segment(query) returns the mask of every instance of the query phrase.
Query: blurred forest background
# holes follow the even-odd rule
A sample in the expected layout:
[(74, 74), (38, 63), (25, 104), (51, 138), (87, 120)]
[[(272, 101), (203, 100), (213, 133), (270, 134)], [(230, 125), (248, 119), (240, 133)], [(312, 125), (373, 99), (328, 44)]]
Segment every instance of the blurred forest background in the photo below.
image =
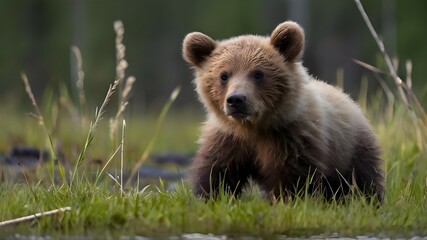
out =
[[(356, 97), (362, 76), (369, 78), (372, 89), (376, 88), (376, 81), (369, 71), (353, 63), (353, 58), (381, 67), (381, 56), (353, 1), (349, 0), (251, 0), (183, 1), (161, 0), (150, 1), (134, 0), (72, 0), (66, 1), (44, 0), (1, 0), (0, 5), (0, 102), (18, 108), (32, 108), (21, 81), (20, 72), (26, 72), (37, 98), (42, 98), (46, 88), (58, 93), (60, 86), (65, 84), (74, 100), (78, 103), (78, 92), (76, 88), (76, 76), (75, 59), (71, 51), (71, 46), (78, 46), (82, 52), (86, 97), (91, 105), (101, 104), (109, 85), (115, 79), (115, 35), (113, 27), (114, 20), (122, 20), (125, 28), (126, 59), (129, 64), (127, 74), (136, 77), (129, 108), (131, 112), (157, 111), (177, 85), (182, 85), (182, 91), (173, 108), (201, 109), (191, 84), (192, 73), (181, 57), (181, 44), (186, 33), (200, 30), (215, 39), (222, 39), (241, 34), (269, 35), (276, 25), (286, 20), (298, 21), (306, 30), (306, 47), (304, 61), (311, 74), (331, 83), (335, 83), (337, 72), (343, 70), (346, 91)], [(424, 100), (426, 62), (427, 58), (427, 0), (375, 0), (362, 2), (376, 29), (383, 39), (389, 54), (399, 59), (399, 76), (405, 77), (404, 61), (412, 59), (414, 88), (419, 97)]]

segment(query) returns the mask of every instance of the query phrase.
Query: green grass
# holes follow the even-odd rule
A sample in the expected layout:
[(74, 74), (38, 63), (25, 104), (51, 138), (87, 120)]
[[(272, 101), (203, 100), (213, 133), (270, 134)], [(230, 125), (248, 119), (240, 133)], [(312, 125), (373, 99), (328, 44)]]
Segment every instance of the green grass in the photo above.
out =
[[(23, 234), (46, 234), (54, 236), (59, 234), (107, 236), (133, 235), (160, 236), (180, 235), (184, 233), (203, 233), (224, 234), (232, 236), (270, 236), (274, 235), (309, 236), (320, 234), (329, 235), (335, 233), (347, 236), (353, 236), (371, 234), (382, 236), (400, 236), (427, 235), (427, 164), (424, 143), (417, 141), (416, 130), (420, 131), (425, 137), (425, 129), (416, 128), (411, 118), (405, 109), (397, 108), (392, 119), (376, 120), (373, 125), (383, 147), (384, 166), (386, 174), (386, 202), (378, 208), (356, 197), (345, 203), (326, 203), (321, 199), (311, 198), (295, 199), (285, 204), (281, 203), (270, 205), (263, 199), (257, 189), (249, 189), (239, 200), (228, 196), (221, 196), (217, 199), (206, 202), (194, 197), (185, 182), (178, 184), (175, 191), (167, 190), (159, 184), (140, 191), (135, 183), (126, 187), (122, 195), (118, 185), (105, 175), (96, 185), (94, 180), (101, 166), (91, 166), (90, 159), (101, 158), (104, 164), (115, 148), (109, 139), (108, 115), (95, 132), (93, 142), (88, 151), (87, 162), (82, 165), (80, 178), (75, 187), (69, 188), (59, 183), (53, 186), (48, 176), (52, 171), (48, 165), (41, 165), (37, 171), (27, 172), (27, 178), (9, 179), (3, 168), (0, 189), (0, 221), (11, 219), (40, 212), (67, 206), (72, 207), (71, 211), (41, 218), (40, 219), (0, 228), (0, 236), (17, 232)], [(193, 152), (197, 149), (196, 142), (202, 115), (172, 113), (166, 119), (161, 129), (153, 151), (166, 151)], [(43, 148), (48, 145), (43, 129), (39, 128), (34, 120), (15, 112), (2, 119), (2, 124), (9, 126), (0, 130), (2, 136), (8, 136), (0, 144), (2, 152), (18, 142)], [(153, 136), (156, 117), (138, 117), (128, 118), (125, 136), (124, 159), (125, 170), (129, 172)], [(75, 163), (87, 133), (87, 128), (79, 128), (66, 116), (59, 121), (61, 125), (54, 133), (54, 139), (61, 140), (62, 148), (71, 166)], [(112, 172), (119, 167), (119, 158), (115, 157), (108, 171)], [(378, 117), (374, 114), (367, 114), (373, 119)], [(370, 113), (379, 113), (371, 109)]]

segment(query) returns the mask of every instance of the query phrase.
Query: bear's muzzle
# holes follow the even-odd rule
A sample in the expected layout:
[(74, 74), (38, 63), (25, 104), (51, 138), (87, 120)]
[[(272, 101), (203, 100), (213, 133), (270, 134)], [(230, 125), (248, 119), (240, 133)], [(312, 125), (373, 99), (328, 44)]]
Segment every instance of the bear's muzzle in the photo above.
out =
[(227, 97), (226, 102), (227, 102), (226, 106), (227, 106), (226, 110), (226, 114), (234, 118), (243, 118), (248, 117), (249, 113), (245, 95), (241, 93), (232, 93)]

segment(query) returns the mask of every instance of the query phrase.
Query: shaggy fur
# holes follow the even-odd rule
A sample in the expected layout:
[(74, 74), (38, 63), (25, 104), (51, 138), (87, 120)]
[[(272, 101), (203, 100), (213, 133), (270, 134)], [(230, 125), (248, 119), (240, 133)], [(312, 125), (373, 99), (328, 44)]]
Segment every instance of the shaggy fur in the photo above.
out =
[(207, 121), (204, 123), (199, 141), (200, 147), (194, 159), (191, 176), (191, 181), (195, 194), (205, 197), (216, 195), (221, 185), (228, 190), (238, 195), (250, 177), (266, 191), (268, 196), (294, 195), (307, 186), (309, 193), (320, 192), (330, 199), (348, 194), (355, 185), (367, 196), (375, 195), (380, 202), (383, 197), (383, 172), (381, 168), (380, 148), (368, 122), (358, 106), (345, 94), (333, 87), (310, 76), (301, 63), (304, 45), (304, 33), (300, 26), (293, 22), (285, 22), (276, 27), (270, 37), (248, 35), (236, 37), (222, 41), (215, 41), (203, 34), (197, 32), (188, 34), (183, 41), (183, 57), (194, 68), (196, 90), (207, 111)]

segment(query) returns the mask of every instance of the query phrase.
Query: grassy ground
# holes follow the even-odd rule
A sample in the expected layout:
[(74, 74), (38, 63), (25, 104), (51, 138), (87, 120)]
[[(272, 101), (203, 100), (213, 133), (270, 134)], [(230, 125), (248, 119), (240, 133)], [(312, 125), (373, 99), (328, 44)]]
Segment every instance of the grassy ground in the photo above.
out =
[[(144, 189), (135, 182), (120, 190), (120, 186), (103, 172), (99, 182), (94, 181), (104, 165), (117, 147), (118, 139), (111, 141), (107, 115), (96, 131), (84, 163), (79, 170), (78, 178), (72, 189), (62, 184), (57, 165), (54, 171), (49, 163), (26, 172), (26, 178), (19, 174), (14, 179), (8, 178), (8, 171), (2, 167), (0, 189), (0, 221), (67, 206), (71, 207), (71, 211), (41, 218), (36, 220), (0, 228), (0, 236), (14, 233), (55, 235), (60, 234), (107, 236), (132, 235), (165, 236), (196, 232), (231, 235), (270, 236), (274, 235), (307, 236), (318, 234), (329, 235), (335, 233), (347, 236), (372, 234), (382, 236), (400, 236), (427, 235), (427, 165), (425, 150), (426, 146), (417, 136), (417, 132), (424, 138), (426, 129), (414, 126), (414, 122), (405, 109), (397, 108), (391, 119), (383, 119), (377, 111), (368, 111), (376, 132), (384, 149), (383, 153), (386, 176), (386, 202), (378, 208), (358, 198), (351, 199), (347, 204), (326, 203), (321, 199), (306, 198), (293, 200), (285, 204), (279, 203), (272, 205), (263, 200), (256, 188), (250, 189), (238, 200), (224, 195), (218, 199), (205, 202), (194, 197), (184, 182), (177, 184), (175, 190), (168, 190), (160, 183)], [(173, 113), (168, 116), (160, 129), (153, 151), (164, 151), (193, 152), (197, 147), (195, 143), (202, 118), (191, 114)], [(15, 113), (3, 115), (2, 122), (1, 135), (6, 137), (0, 141), (0, 152), (5, 152), (13, 145), (25, 144), (43, 148), (49, 146), (46, 135), (37, 122), (23, 114)], [(124, 171), (129, 172), (155, 133), (156, 117), (135, 117), (127, 119), (124, 142)], [(61, 142), (61, 150), (72, 167), (66, 168), (65, 172), (72, 172), (88, 130), (88, 125), (73, 122), (65, 113), (57, 122), (52, 134), (54, 139)], [(120, 167), (120, 157), (115, 157), (105, 171), (115, 173)], [(101, 164), (94, 166), (88, 163), (93, 159), (101, 159)]]

